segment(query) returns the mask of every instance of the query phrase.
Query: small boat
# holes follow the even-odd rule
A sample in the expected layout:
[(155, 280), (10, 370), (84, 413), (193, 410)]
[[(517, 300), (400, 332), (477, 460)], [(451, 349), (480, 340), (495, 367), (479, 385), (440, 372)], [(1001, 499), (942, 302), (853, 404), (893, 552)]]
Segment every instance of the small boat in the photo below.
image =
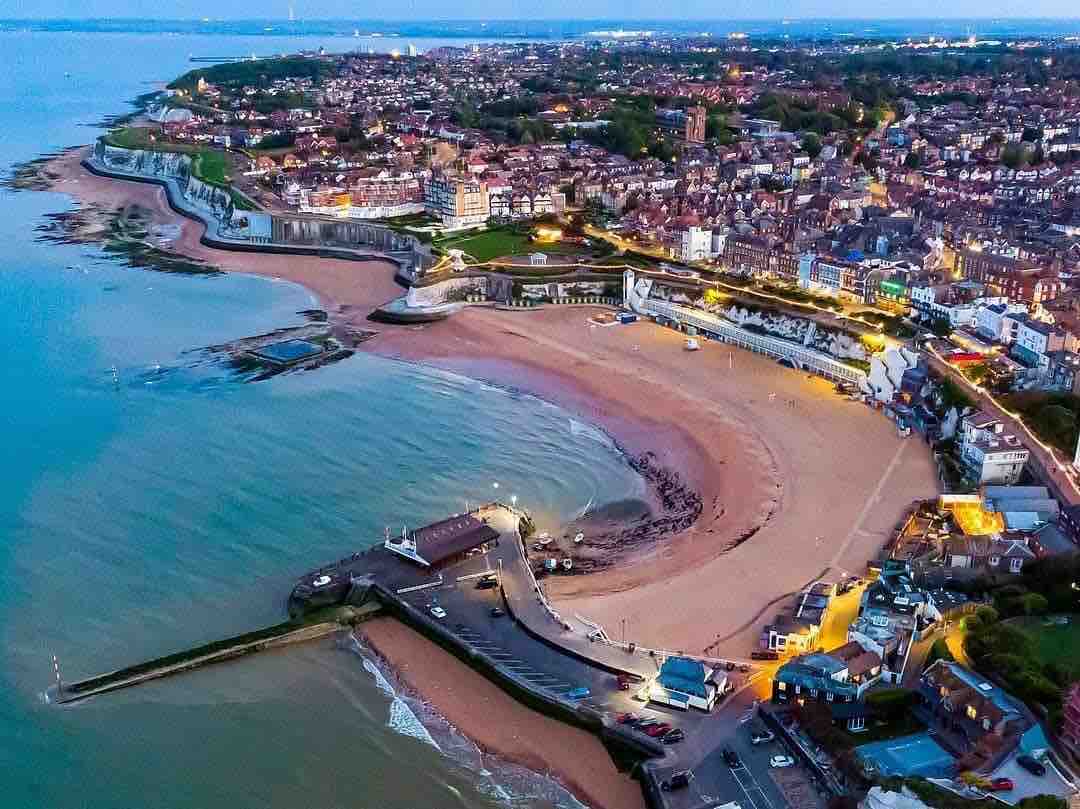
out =
[(584, 539), (584, 533), (580, 532), (575, 535), (574, 540), (574, 544), (580, 544)]
[(562, 566), (565, 571), (571, 571), (573, 564), (571, 558), (564, 558), (562, 561)]
[(696, 351), (700, 349), (700, 345), (697, 339), (692, 338), (688, 338), (685, 343), (685, 347), (687, 351)]

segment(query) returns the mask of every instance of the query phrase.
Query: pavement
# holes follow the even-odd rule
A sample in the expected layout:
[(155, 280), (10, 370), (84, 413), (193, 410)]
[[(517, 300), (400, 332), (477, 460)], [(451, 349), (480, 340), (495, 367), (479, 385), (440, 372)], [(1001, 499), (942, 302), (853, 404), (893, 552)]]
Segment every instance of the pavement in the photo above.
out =
[[(749, 730), (760, 723), (755, 714), (759, 700), (768, 696), (768, 679), (756, 669), (726, 672), (735, 689), (710, 713), (692, 709), (686, 711), (645, 702), (638, 689), (620, 691), (616, 672), (631, 672), (646, 679), (656, 675), (661, 658), (640, 650), (630, 654), (622, 645), (588, 640), (588, 628), (570, 616), (568, 630), (549, 610), (535, 582), (516, 531), (517, 515), (501, 506), (482, 514), (501, 534), (498, 542), (457, 562), (440, 568), (437, 575), (382, 551), (349, 563), (356, 572), (371, 571), (400, 598), (451, 632), (465, 648), (485, 654), (499, 666), (543, 692), (566, 700), (573, 689), (588, 688), (588, 695), (575, 701), (607, 714), (613, 724), (623, 711), (658, 719), (684, 731), (685, 740), (665, 747), (665, 756), (650, 760), (648, 766), (660, 780), (679, 770), (691, 769), (696, 774), (689, 788), (660, 795), (664, 806), (674, 809), (720, 806), (735, 800), (744, 809), (824, 809), (808, 775), (797, 765), (780, 774), (769, 766), (770, 757), (786, 752), (777, 741), (753, 747)], [(499, 574), (501, 587), (484, 589), (476, 586), (485, 573)], [(721, 758), (724, 747), (737, 751), (741, 764), (733, 770)], [(788, 802), (786, 785), (794, 784), (804, 778), (803, 789), (793, 788), (792, 794), (801, 796), (796, 804)], [(493, 606), (508, 611), (508, 615), (492, 616)], [(431, 613), (436, 606), (447, 613), (440, 619)]]

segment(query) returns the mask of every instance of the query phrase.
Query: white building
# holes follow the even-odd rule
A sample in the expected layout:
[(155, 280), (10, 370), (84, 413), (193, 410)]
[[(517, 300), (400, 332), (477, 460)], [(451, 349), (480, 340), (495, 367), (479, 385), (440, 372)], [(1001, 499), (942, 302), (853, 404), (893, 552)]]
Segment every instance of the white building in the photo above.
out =
[(488, 189), (486, 183), (470, 177), (435, 174), (428, 182), (425, 189), (425, 208), (431, 215), (440, 217), (446, 229), (454, 229), (485, 224), (491, 214)]
[(679, 259), (685, 262), (701, 261), (708, 260), (711, 256), (713, 238), (711, 230), (695, 226), (689, 226), (681, 231)]
[(993, 341), (1008, 345), (1014, 341), (1019, 327), (1019, 320), (1013, 315), (1026, 314), (1027, 310), (1025, 304), (1000, 302), (981, 306), (976, 310), (974, 323), (977, 332), (983, 336)]
[(1029, 456), (1029, 451), (1016, 434), (1008, 430), (1003, 422), (980, 411), (965, 415), (961, 421), (959, 434), (960, 442), (960, 457), (974, 479), (979, 484), (1013, 485), (1017, 482)]

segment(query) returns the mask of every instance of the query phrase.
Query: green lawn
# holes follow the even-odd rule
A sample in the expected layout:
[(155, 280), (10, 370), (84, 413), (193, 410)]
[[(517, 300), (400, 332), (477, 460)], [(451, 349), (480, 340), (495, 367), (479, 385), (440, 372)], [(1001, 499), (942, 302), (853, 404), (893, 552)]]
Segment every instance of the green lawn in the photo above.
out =
[(500, 228), (457, 237), (452, 236), (444, 240), (439, 241), (438, 246), (444, 249), (460, 249), (479, 262), (489, 261), (498, 257), (523, 254), (538, 249), (530, 243), (529, 236)]
[(1017, 619), (1016, 623), (1034, 642), (1041, 663), (1057, 662), (1080, 666), (1080, 616), (1073, 615), (1070, 624), (1062, 626), (1046, 626), (1042, 617), (1034, 617)]
[(224, 186), (228, 185), (226, 177), (228, 166), (224, 153), (218, 151), (204, 150), (196, 154), (192, 163), (192, 175), (213, 185)]
[(906, 714), (903, 718), (881, 723), (872, 720), (868, 721), (864, 731), (856, 733), (844, 730), (852, 745), (857, 746), (873, 742), (897, 738), (925, 731), (925, 725), (910, 714)]

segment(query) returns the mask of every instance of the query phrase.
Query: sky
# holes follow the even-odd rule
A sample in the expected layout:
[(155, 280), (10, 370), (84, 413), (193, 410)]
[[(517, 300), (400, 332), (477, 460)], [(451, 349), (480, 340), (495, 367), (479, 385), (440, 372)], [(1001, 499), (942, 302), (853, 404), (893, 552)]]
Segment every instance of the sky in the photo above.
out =
[[(294, 0), (296, 17), (300, 19), (414, 20), (459, 19), (757, 19), (845, 17), (856, 18), (1077, 17), (1080, 7), (1074, 0), (1031, 0), (1020, 5), (1010, 0), (955, 0), (944, 5), (938, 0), (805, 0), (729, 0), (721, 4), (713, 0), (669, 0), (663, 4), (650, 0), (454, 0), (330, 0)], [(243, 0), (0, 0), (0, 18), (48, 18), (131, 17), (165, 19), (218, 19), (287, 18), (289, 0), (265, 0), (259, 4)]]

